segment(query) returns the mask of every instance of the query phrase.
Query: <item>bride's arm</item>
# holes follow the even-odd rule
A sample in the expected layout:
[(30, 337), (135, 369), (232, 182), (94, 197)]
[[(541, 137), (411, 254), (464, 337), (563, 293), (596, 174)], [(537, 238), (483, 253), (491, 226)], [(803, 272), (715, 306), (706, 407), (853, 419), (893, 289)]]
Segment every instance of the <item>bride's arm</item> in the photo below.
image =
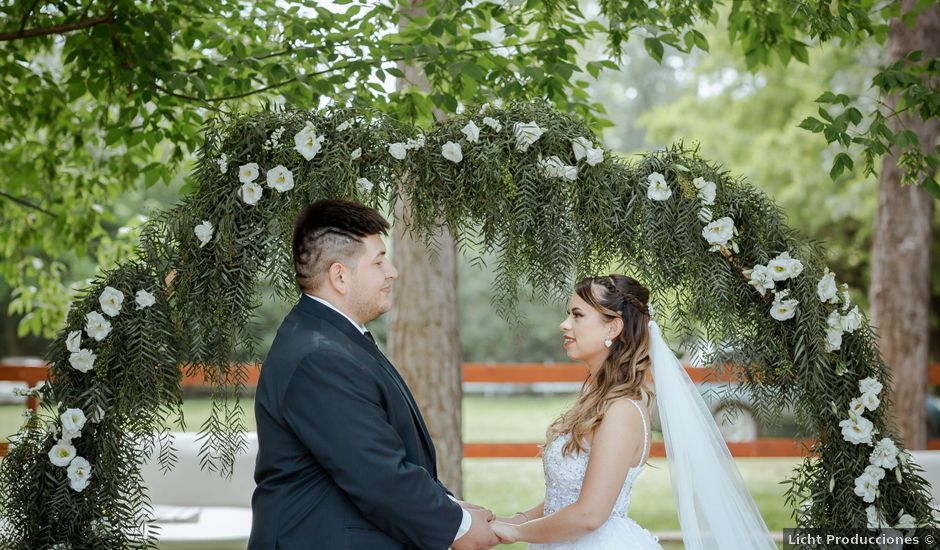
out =
[(544, 513), (544, 500), (534, 507), (521, 512), (517, 512), (511, 516), (507, 517), (497, 517), (496, 521), (517, 525), (525, 522), (534, 520), (543, 517)]
[(624, 399), (620, 399), (611, 404), (595, 434), (592, 442), (589, 461), (579, 498), (576, 502), (548, 516), (518, 525), (494, 524), (494, 529), (505, 542), (524, 541), (534, 543), (549, 543), (579, 538), (597, 529), (607, 521), (622, 488), (629, 468), (639, 460), (644, 442), (644, 432), (643, 421), (635, 406)]

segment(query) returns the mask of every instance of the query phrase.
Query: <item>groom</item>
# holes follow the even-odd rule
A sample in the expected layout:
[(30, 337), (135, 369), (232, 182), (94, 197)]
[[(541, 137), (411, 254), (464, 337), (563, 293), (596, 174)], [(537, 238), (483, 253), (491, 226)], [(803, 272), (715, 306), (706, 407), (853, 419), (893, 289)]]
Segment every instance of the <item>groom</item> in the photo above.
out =
[(390, 286), (399, 273), (387, 258), (382, 238), (390, 225), (375, 209), (347, 200), (321, 200), (305, 208), (295, 220), (292, 251), (296, 279), (303, 295), (282, 323), (261, 371), (255, 402), (259, 448), (255, 473), (256, 487), (252, 500), (253, 521), (248, 550), (366, 549), (487, 549), (499, 543), (490, 526), (492, 512), (455, 500), (437, 478), (435, 450), (415, 400), (400, 375), (375, 344), (365, 324), (391, 309)]

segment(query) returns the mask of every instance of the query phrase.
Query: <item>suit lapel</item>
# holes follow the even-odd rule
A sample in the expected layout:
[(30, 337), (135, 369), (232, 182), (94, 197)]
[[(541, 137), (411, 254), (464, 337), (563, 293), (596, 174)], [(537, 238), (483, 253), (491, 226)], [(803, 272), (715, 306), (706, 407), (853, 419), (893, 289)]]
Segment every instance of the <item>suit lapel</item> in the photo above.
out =
[(425, 448), (429, 455), (433, 474), (436, 480), (436, 454), (428, 431), (412, 394), (396, 369), (378, 347), (355, 327), (350, 321), (334, 310), (306, 296), (302, 296), (297, 306), (327, 321), (335, 328), (345, 335), (348, 339), (371, 355), (392, 380), (404, 398), (410, 409), (413, 419), (421, 434), (421, 438)]

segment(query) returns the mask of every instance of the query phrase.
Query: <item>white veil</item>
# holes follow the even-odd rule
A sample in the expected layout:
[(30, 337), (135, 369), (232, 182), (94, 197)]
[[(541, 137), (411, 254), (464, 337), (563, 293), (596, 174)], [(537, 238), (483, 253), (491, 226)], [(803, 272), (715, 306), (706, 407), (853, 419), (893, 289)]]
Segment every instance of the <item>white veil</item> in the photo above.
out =
[(656, 321), (650, 321), (650, 354), (656, 391), (656, 399), (661, 421), (672, 484), (685, 548), (689, 550), (776, 549), (776, 545), (741, 477), (709, 409), (677, 358), (665, 342)]

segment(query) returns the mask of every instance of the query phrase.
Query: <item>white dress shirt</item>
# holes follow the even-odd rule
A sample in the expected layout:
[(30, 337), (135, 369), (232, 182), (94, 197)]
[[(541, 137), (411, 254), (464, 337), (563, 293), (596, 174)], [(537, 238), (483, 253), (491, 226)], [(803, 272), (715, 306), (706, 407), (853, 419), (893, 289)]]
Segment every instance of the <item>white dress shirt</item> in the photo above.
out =
[[(325, 299), (305, 293), (306, 296), (326, 306), (342, 315), (360, 331), (363, 335), (368, 331), (366, 327), (358, 324), (344, 312), (336, 307)], [(454, 539), (456, 541), (468, 532), (472, 523), (472, 517), (469, 512), (461, 507), (463, 515), (462, 520)], [(455, 502), (460, 502), (448, 493), (448, 497)]]

